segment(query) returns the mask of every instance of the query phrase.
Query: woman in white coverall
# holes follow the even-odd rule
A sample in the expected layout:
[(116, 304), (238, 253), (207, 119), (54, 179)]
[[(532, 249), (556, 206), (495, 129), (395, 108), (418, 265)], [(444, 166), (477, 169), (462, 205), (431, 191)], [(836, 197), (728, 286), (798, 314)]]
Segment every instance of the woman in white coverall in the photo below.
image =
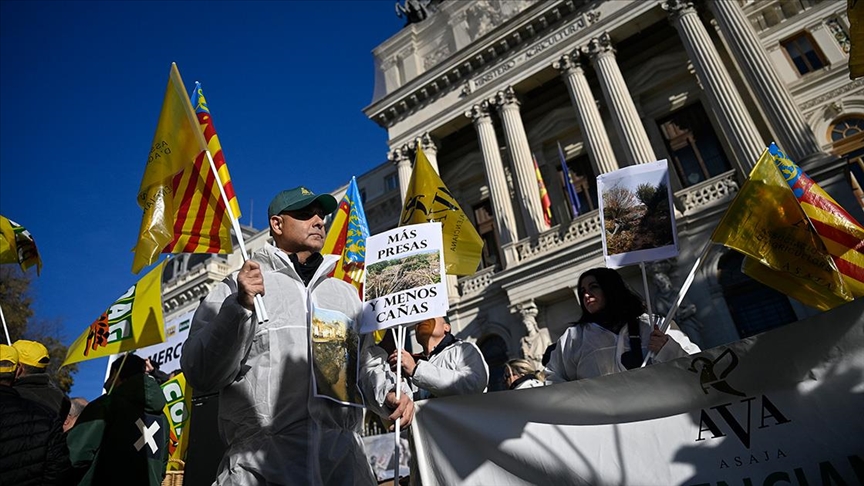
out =
[(640, 296), (631, 290), (615, 270), (603, 268), (594, 268), (583, 273), (579, 278), (577, 290), (582, 311), (581, 318), (560, 337), (545, 370), (546, 380), (549, 384), (601, 376), (639, 367), (649, 351), (654, 352), (653, 362), (664, 362), (701, 351), (672, 323), (669, 334), (665, 334), (651, 323)]

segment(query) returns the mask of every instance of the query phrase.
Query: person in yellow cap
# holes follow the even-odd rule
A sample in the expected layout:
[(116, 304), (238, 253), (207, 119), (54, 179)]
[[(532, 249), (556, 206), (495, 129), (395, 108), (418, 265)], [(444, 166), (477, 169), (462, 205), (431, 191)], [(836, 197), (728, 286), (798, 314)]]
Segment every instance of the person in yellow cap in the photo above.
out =
[(62, 420), (52, 411), (39, 403), (23, 398), (12, 385), (19, 371), (19, 351), (11, 346), (0, 344), (0, 484), (20, 486), (31, 485), (58, 485), (66, 483), (70, 469), (69, 454), (62, 428)]
[(46, 347), (37, 341), (25, 340), (16, 340), (12, 345), (17, 351), (19, 355), (19, 367), (18, 376), (13, 385), (22, 397), (41, 403), (52, 410), (64, 421), (67, 416), (71, 406), (68, 396), (53, 383), (47, 373), (47, 368), (50, 363), (50, 356)]

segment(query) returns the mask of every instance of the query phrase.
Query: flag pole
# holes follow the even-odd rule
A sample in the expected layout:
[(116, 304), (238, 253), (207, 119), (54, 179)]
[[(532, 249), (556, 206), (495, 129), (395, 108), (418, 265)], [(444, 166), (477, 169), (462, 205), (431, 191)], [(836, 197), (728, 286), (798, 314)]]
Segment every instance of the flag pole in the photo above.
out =
[(116, 372), (109, 389), (107, 392), (107, 395), (110, 395), (115, 387), (120, 374), (123, 368), (128, 357), (131, 353), (131, 351), (127, 351), (129, 352), (125, 352), (120, 365)]
[[(404, 326), (398, 326), (394, 331), (394, 335), (397, 354), (397, 375), (395, 396), (397, 401), (397, 408), (401, 395), (402, 370), (401, 366), (402, 362), (402, 350), (404, 346)], [(399, 455), (400, 457), (400, 439), (401, 417), (397, 417), (395, 422), (394, 431), (395, 441), (394, 464), (394, 484), (398, 484), (400, 476)]]
[(2, 322), (3, 328), (8, 345), (12, 344), (6, 321), (5, 322), (5, 317), (2, 310), (2, 306), (0, 306), (0, 320), (2, 320)]
[(649, 321), (653, 327), (655, 323), (655, 317), (653, 313), (652, 308), (646, 270), (645, 262), (640, 262), (640, 266), (642, 274), (642, 278), (647, 311), (649, 317)]
[[(238, 240), (238, 245), (240, 248), (244, 263), (250, 259), (245, 244), (241, 228), (239, 222), (234, 214), (220, 178), (210, 151), (207, 148), (205, 151), (218, 188), (223, 202), (225, 204), (226, 210)], [(254, 299), (255, 314), (258, 318), (258, 323), (264, 323), (270, 320), (260, 294), (255, 294)]]
[[(709, 238), (705, 244), (700, 254), (695, 261), (693, 266), (685, 280), (674, 303), (670, 308), (660, 326), (660, 330), (665, 333), (671, 324), (672, 320), (694, 280), (696, 272), (699, 270), (704, 260), (712, 247), (713, 241)], [(650, 351), (642, 363), (642, 367), (646, 366), (649, 360), (656, 354)]]

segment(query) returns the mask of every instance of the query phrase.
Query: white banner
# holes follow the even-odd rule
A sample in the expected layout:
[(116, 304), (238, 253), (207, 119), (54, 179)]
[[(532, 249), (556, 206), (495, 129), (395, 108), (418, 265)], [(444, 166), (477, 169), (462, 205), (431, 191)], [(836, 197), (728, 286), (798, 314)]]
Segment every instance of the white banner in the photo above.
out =
[[(138, 356), (145, 359), (149, 358), (154, 365), (158, 365), (160, 370), (167, 374), (180, 368), (180, 359), (182, 352), (182, 346), (188, 335), (195, 309), (165, 322), (165, 342), (137, 349), (133, 352)], [(112, 363), (123, 354), (109, 356), (106, 372), (106, 379)]]
[(360, 333), (369, 333), (379, 329), (385, 329), (403, 324), (412, 324), (428, 318), (443, 316), (449, 308), (444, 271), (443, 247), (441, 223), (436, 222), (404, 226), (369, 237), (366, 242), (366, 279), (364, 287), (364, 308)]
[(864, 298), (830, 311), (736, 343), (670, 362), (607, 376), (540, 388), (456, 397), (438, 398), (418, 403), (413, 434), (423, 485), (492, 484), (666, 485), (719, 486), (864, 484)]

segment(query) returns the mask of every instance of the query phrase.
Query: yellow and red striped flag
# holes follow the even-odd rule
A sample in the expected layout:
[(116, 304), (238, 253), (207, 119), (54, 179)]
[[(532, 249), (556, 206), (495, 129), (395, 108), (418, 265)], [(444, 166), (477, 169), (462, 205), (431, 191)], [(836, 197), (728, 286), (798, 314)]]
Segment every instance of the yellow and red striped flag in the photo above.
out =
[(176, 175), (191, 168), (196, 160), (206, 150), (207, 145), (202, 134), (176, 65), (172, 63), (161, 112), (138, 195), (138, 204), (144, 211), (140, 228), (138, 241), (135, 247), (132, 271), (136, 273), (155, 262), (166, 246), (174, 240), (174, 218), (176, 213), (173, 180)]
[(827, 249), (843, 278), (844, 282), (854, 297), (864, 297), (864, 227), (859, 223), (785, 154), (773, 142), (768, 149), (775, 163)]
[(548, 229), (552, 227), (552, 220), (551, 201), (546, 188), (535, 156), (532, 154), (536, 177), (537, 179), (543, 212), (544, 219)]
[(752, 170), (749, 177), (729, 206), (711, 237), (712, 240), (747, 255), (743, 271), (753, 278), (808, 305), (824, 310), (830, 309), (853, 299), (828, 251), (776, 166), (767, 148)]
[[(201, 153), (197, 157), (191, 170), (184, 170), (173, 177), (172, 184), (176, 213), (174, 219), (174, 239), (164, 248), (163, 253), (231, 253), (233, 250), (230, 233), (232, 223), (223, 201), (206, 153)], [(218, 175), (230, 204), (234, 217), (238, 219), (242, 216), (219, 139), (205, 98), (200, 83), (196, 82), (191, 101), (196, 113), (197, 119), (214, 162)]]
[(342, 256), (330, 276), (346, 281), (358, 289), (359, 298), (363, 299), (363, 288), (365, 269), (365, 258), (366, 240), (370, 234), (356, 180), (353, 176), (346, 192), (340, 203), (326, 238), (321, 254), (334, 254)]

